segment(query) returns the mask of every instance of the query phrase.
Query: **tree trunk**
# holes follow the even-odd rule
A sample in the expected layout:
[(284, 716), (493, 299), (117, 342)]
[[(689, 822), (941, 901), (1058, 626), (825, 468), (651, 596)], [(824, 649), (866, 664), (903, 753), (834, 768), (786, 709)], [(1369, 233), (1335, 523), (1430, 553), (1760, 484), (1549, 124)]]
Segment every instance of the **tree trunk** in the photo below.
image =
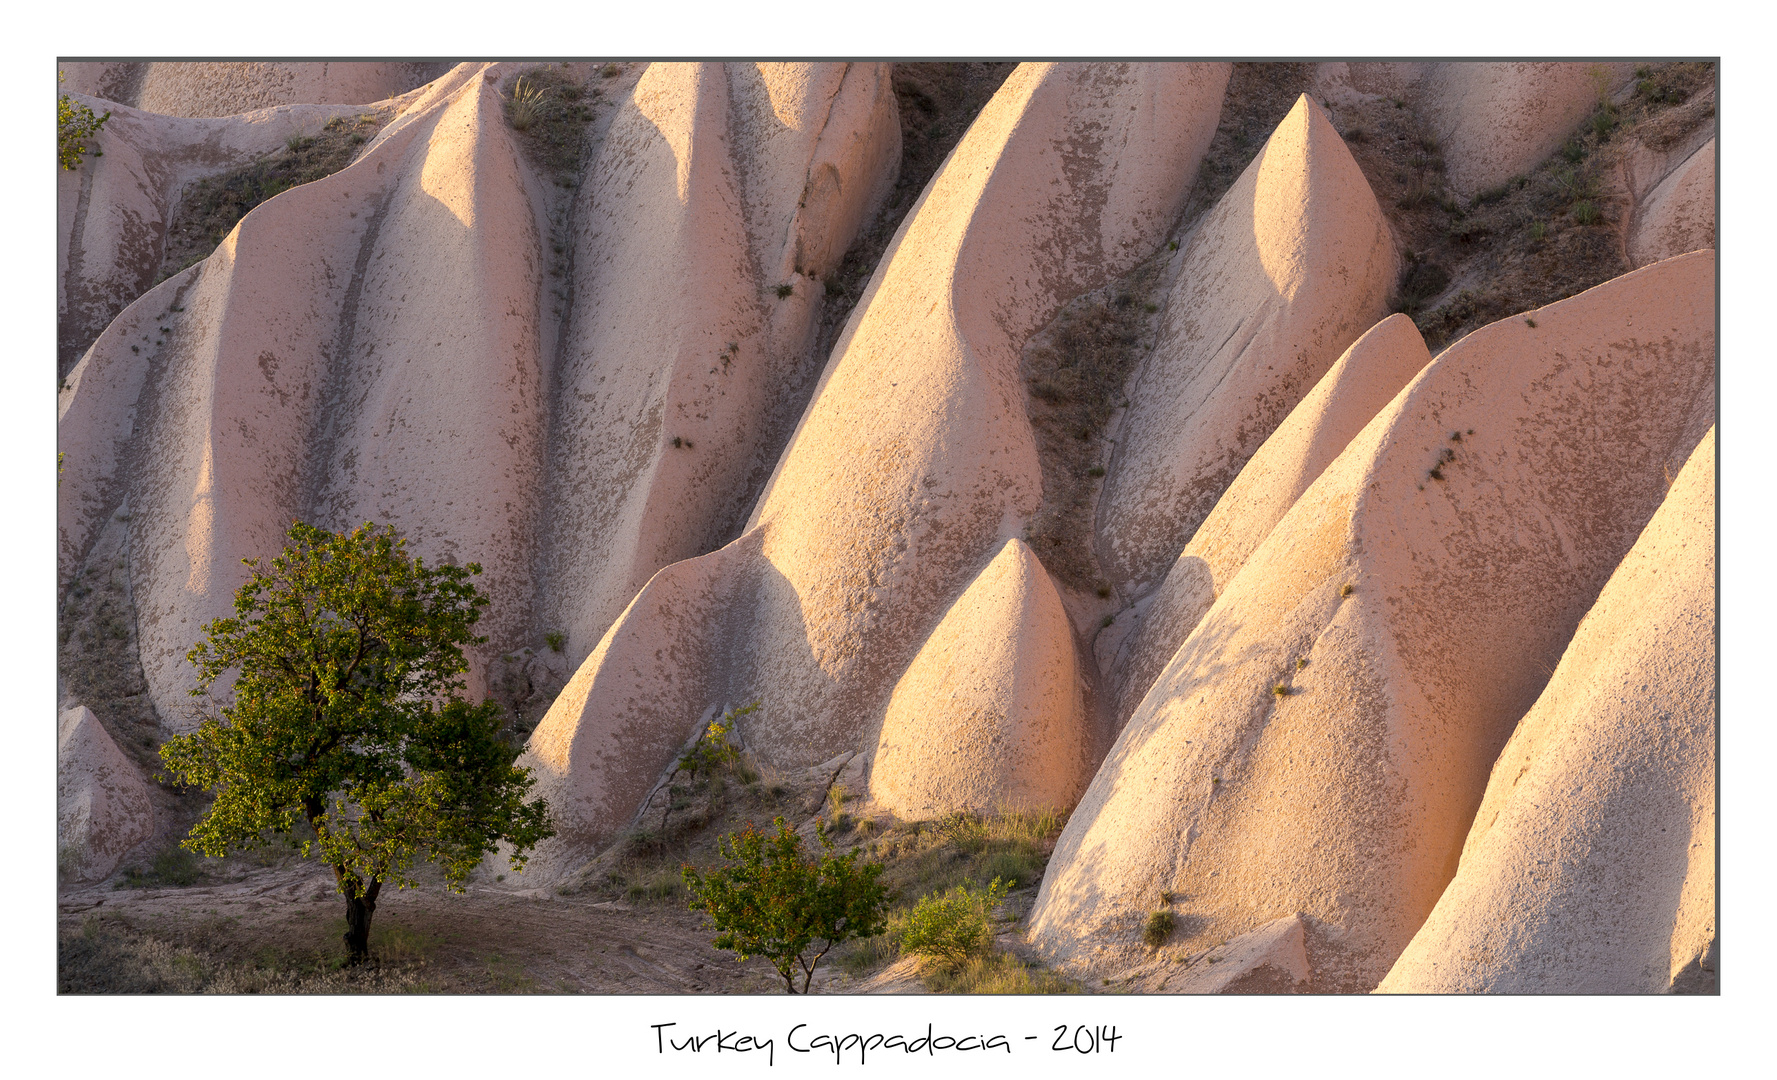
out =
[(380, 889), (380, 882), (373, 882), (363, 889), (362, 895), (355, 895), (357, 882), (340, 874), (341, 885), (346, 897), (346, 916), (348, 928), (343, 938), (348, 954), (347, 965), (356, 965), (368, 960), (368, 941), (371, 922), (375, 909), (376, 897)]

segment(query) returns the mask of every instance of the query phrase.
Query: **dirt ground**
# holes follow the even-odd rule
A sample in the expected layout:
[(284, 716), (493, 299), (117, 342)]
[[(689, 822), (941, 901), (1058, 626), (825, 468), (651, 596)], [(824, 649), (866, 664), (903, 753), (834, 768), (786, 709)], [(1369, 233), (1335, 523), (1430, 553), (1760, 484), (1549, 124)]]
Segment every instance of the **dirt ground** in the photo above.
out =
[(560, 896), (546, 890), (518, 893), (475, 886), (453, 895), (436, 882), (383, 894), (372, 926), (372, 964), (359, 973), (341, 970), (344, 905), (326, 868), (297, 860), (284, 867), (256, 868), (224, 880), (183, 887), (121, 888), (108, 884), (64, 893), (58, 898), (59, 986), (60, 992), (355, 992), (665, 994), (784, 992), (778, 974), (762, 959), (743, 964), (711, 946), (703, 918), (680, 903), (601, 900), (595, 896)]

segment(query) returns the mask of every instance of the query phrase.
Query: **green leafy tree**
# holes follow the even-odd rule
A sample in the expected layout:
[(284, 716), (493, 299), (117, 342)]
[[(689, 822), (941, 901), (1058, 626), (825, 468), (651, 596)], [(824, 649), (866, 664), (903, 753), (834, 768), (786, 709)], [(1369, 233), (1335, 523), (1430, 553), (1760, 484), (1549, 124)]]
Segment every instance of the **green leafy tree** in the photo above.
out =
[(802, 854), (802, 838), (780, 817), (774, 818), (775, 835), (762, 832), (751, 825), (720, 839), (720, 850), (729, 865), (702, 874), (692, 866), (683, 867), (683, 878), (693, 897), (689, 908), (707, 912), (720, 934), (711, 942), (718, 948), (735, 952), (743, 962), (756, 954), (769, 960), (784, 980), (788, 994), (798, 993), (795, 976), (799, 967), (802, 974), (801, 993), (807, 993), (816, 966), (832, 947), (850, 939), (875, 936), (885, 930), (888, 889), (878, 881), (885, 867), (876, 863), (857, 864), (858, 849), (836, 857), (823, 826), (816, 826), (823, 852), (818, 860)]
[[(260, 560), (244, 560), (254, 572), (235, 595), (235, 617), (211, 621), (187, 659), (198, 668), (197, 696), (206, 715), (197, 731), (168, 740), (159, 751), (170, 779), (216, 792), (213, 803), (183, 845), (208, 856), (284, 842), (330, 866), (346, 900), (348, 957), (353, 964), (366, 959), (371, 918), (383, 884), (411, 887), (416, 862), (441, 866), (448, 888), (459, 892), (476, 865), (502, 841), (512, 844), (511, 866), (521, 868), (530, 849), (553, 833), (544, 801), (523, 801), (533, 781), (498, 735), (500, 706), (463, 701), (464, 645), (483, 643), (471, 630), (487, 603), (470, 580), (480, 565), (430, 567), (408, 556), (394, 528), (369, 525), (339, 535), (296, 522), (283, 552), (263, 568)], [(217, 685), (229, 672), (238, 672), (229, 694)], [(313, 836), (296, 836), (304, 822)]]
[[(99, 117), (90, 107), (76, 101), (67, 94), (61, 94), (58, 101), (58, 162), (64, 169), (71, 170), (78, 168), (87, 150), (85, 141), (96, 136), (111, 114), (109, 110)], [(58, 82), (66, 76), (58, 71)], [(95, 157), (101, 152), (94, 150)]]
[(994, 940), (988, 913), (1006, 897), (1008, 886), (996, 876), (985, 892), (968, 889), (967, 885), (960, 885), (947, 892), (927, 895), (920, 900), (909, 914), (901, 939), (901, 947), (906, 952), (932, 960), (946, 968), (955, 968), (973, 956), (988, 953)]

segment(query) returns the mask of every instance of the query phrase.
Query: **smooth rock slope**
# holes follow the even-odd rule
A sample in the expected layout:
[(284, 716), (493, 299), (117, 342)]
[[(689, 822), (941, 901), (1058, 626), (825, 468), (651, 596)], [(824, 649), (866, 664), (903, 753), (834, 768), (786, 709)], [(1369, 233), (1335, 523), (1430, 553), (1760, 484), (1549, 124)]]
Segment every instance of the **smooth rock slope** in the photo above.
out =
[(1712, 991), (1716, 888), (1715, 434), (1712, 428), (1584, 619), (1534, 707), (1522, 718), (1496, 764), (1453, 880), (1378, 990), (1414, 993), (1660, 993), (1672, 988)]
[(946, 613), (893, 690), (873, 755), (869, 794), (875, 802), (907, 820), (926, 820), (954, 811), (1063, 810), (1072, 806), (1096, 764), (1076, 666), (1074, 635), (1057, 589), (1028, 544), (1011, 538)]
[(1185, 547), (1120, 649), (1113, 670), (1118, 725), (1128, 719), (1172, 656), (1251, 555), (1298, 498), (1375, 415), (1431, 360), (1425, 344), (1409, 317), (1397, 313), (1376, 324), (1353, 343), (1254, 454)]
[(1701, 251), (1636, 271), (1561, 302), (1478, 330), (1442, 353), (1383, 410), (1305, 492), (1254, 553), (1164, 670), (1082, 798), (1057, 845), (1031, 918), (1033, 940), (1057, 961), (1107, 975), (1149, 962), (1137, 939), (1162, 890), (1182, 896), (1176, 948), (1187, 953), (1293, 913), (1305, 918), (1311, 991), (1365, 991), (1378, 985), (1450, 881), (1496, 757), (1564, 650), (1573, 631), (1666, 493), (1664, 475), (1683, 463), (1714, 419), (1714, 253)]
[(1098, 509), (1098, 550), (1112, 581), (1127, 594), (1139, 596), (1155, 587), (1246, 461), (1350, 344), (1382, 316), (1398, 269), (1390, 229), (1362, 173), (1320, 106), (1303, 95), (1236, 182), (1192, 232), (1164, 314), (1157, 345), (1129, 380), (1130, 409), (1121, 424)]
[(94, 881), (107, 877), (127, 852), (152, 834), (154, 818), (148, 785), (139, 768), (127, 759), (87, 707), (78, 705), (59, 714), (57, 738), (57, 831), (58, 871), (73, 881)]
[[(651, 735), (623, 768), (658, 775), (704, 708), (761, 701), (746, 738), (760, 761), (797, 769), (872, 746), (894, 686), (950, 605), (1040, 504), (1040, 475), (1017, 365), (1022, 344), (1068, 299), (1099, 285), (1151, 253), (1174, 221), (1216, 122), (1227, 65), (1033, 65), (1018, 68), (990, 101), (904, 222), (836, 346), (827, 370), (734, 551), (738, 561), (702, 559), (672, 572), (699, 575), (692, 591), (739, 589), (725, 612), (641, 612), (613, 627), (599, 651), (629, 656), (618, 635), (695, 640), (703, 631), (684, 619), (715, 619), (735, 660), (700, 709), (688, 705), (652, 715)], [(559, 701), (535, 733), (526, 763), (538, 766), (540, 792), (564, 805), (591, 806), (579, 792), (606, 790), (617, 747), (637, 744), (629, 723), (631, 692), (583, 667), (575, 679), (611, 689)], [(543, 875), (591, 851), (624, 826), (635, 805), (617, 814), (557, 815), (561, 837), (536, 860)], [(536, 752), (543, 746), (578, 748), (555, 758)]]

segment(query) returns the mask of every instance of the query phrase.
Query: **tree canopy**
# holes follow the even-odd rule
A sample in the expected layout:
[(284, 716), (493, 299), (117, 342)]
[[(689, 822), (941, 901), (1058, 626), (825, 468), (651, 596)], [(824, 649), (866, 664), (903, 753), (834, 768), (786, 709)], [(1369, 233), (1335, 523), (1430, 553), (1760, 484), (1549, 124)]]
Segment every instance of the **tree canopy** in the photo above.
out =
[(214, 803), (193, 828), (184, 846), (210, 856), (286, 841), (330, 866), (347, 901), (347, 947), (353, 962), (367, 955), (369, 923), (381, 885), (413, 886), (416, 862), (441, 866), (447, 887), (459, 891), (483, 857), (508, 842), (512, 867), (521, 868), (530, 849), (553, 833), (543, 800), (524, 801), (533, 779), (514, 763), (517, 750), (500, 740), (501, 706), (463, 700), (464, 647), (485, 642), (471, 631), (487, 601), (470, 580), (481, 566), (434, 566), (409, 556), (395, 529), (366, 524), (349, 533), (334, 533), (296, 522), (283, 552), (269, 561), (244, 560), (253, 572), (235, 596), (235, 617), (213, 620), (187, 656), (199, 673), (195, 690), (207, 714), (196, 731), (167, 740), (160, 752), (170, 778), (215, 792)]

